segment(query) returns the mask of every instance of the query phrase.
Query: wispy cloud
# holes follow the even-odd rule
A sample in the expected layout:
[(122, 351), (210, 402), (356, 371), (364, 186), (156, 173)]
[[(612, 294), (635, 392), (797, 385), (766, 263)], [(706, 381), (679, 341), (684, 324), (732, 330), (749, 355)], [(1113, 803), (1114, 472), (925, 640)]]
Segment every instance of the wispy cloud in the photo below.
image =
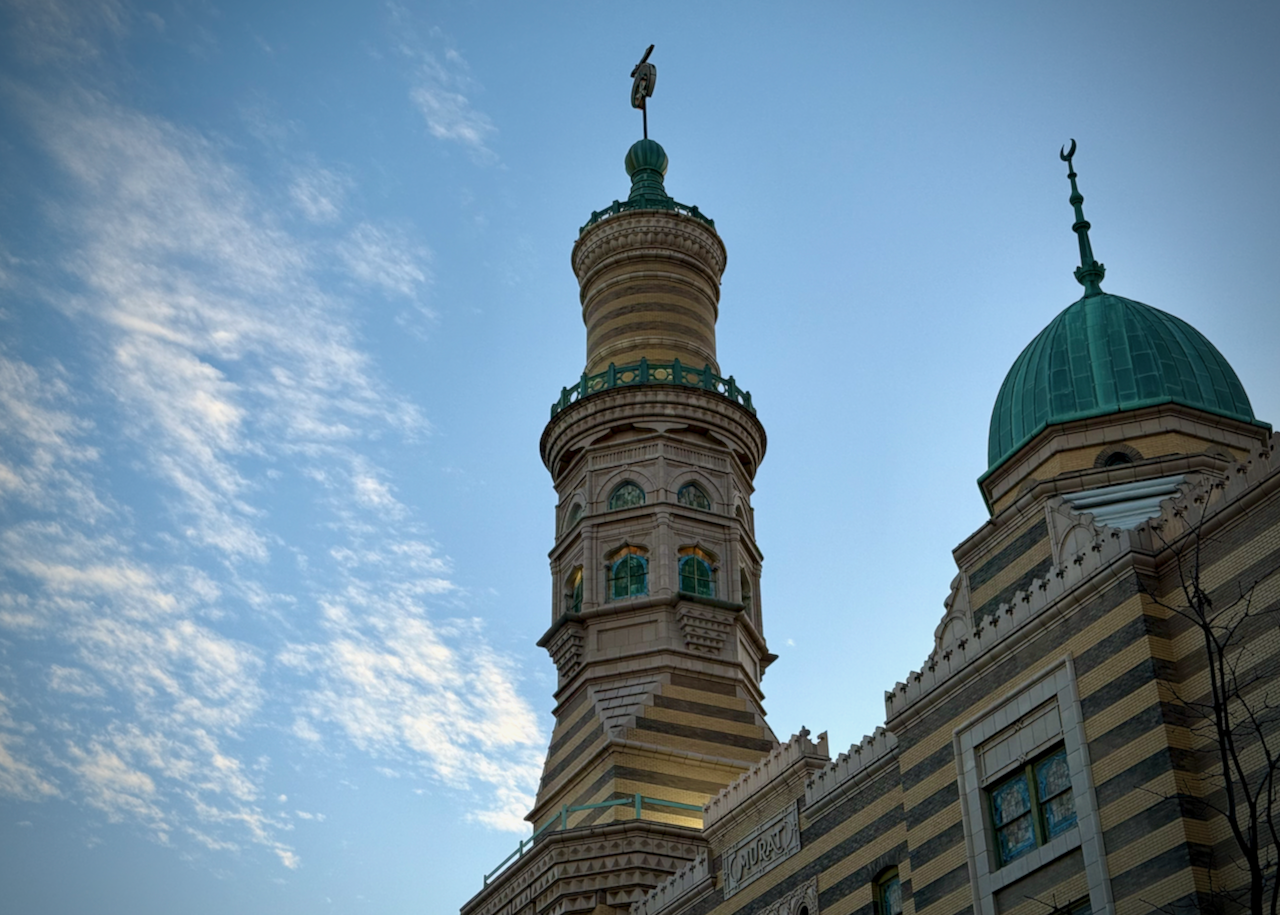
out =
[[(492, 119), (473, 105), (472, 98), (482, 87), (470, 74), (470, 67), (461, 53), (454, 48), (434, 49), (421, 37), (411, 14), (403, 7), (393, 3), (388, 8), (397, 38), (399, 52), (411, 63), (410, 98), (426, 120), (429, 133), (438, 139), (459, 144), (468, 150), (477, 163), (496, 164), (498, 157), (488, 144), (498, 131)], [(428, 32), (433, 38), (440, 39), (439, 30)]]
[[(431, 251), (406, 227), (387, 227), (353, 212), (335, 172), (318, 167), (295, 181), (284, 202), (248, 179), (211, 139), (85, 90), (46, 95), (14, 89), (33, 136), (66, 181), (46, 203), (65, 254), (51, 265), (9, 265), (6, 284), (33, 307), (59, 309), (75, 329), (56, 360), (22, 358), (20, 339), (0, 359), (0, 632), (19, 649), (40, 642), (47, 665), (20, 677), (0, 654), (0, 760), (0, 794), (28, 801), (65, 797), (170, 844), (189, 842), (214, 853), (257, 844), (293, 868), (299, 857), (285, 839), (293, 818), (274, 810), (271, 767), (251, 764), (261, 734), (322, 748), (358, 749), (375, 762), (483, 793), (481, 821), (498, 828), (518, 827), (536, 777), (541, 736), (508, 662), (486, 642), (482, 625), (465, 617), (465, 596), (440, 548), (422, 536), (415, 510), (400, 501), (394, 476), (372, 459), (371, 442), (424, 436), (429, 426), (416, 405), (386, 387), (361, 342), (359, 299), (368, 290), (420, 303), (431, 281)], [(286, 566), (313, 570), (281, 587), (259, 579)], [(310, 222), (300, 234), (292, 206)], [(292, 518), (314, 518), (301, 534)]]
[(342, 213), (349, 182), (331, 170), (320, 167), (298, 169), (289, 187), (289, 194), (296, 208), (310, 221), (321, 224), (330, 224), (338, 221)]
[[(543, 737), (530, 707), (517, 692), (510, 664), (485, 643), (481, 624), (474, 620), (431, 621), (422, 599), (447, 587), (447, 566), (421, 544), (398, 544), (387, 554), (340, 557), (347, 574), (347, 587), (329, 596), (325, 604), (325, 641), (291, 646), (280, 658), (310, 681), (295, 730), (318, 741), (327, 724), (372, 756), (417, 768), (453, 787), (485, 786), (489, 799), (474, 817), (492, 827), (520, 832), (528, 829), (523, 817), (531, 805), (540, 770)], [(402, 565), (407, 559), (422, 575), (390, 582), (380, 573), (390, 564)]]

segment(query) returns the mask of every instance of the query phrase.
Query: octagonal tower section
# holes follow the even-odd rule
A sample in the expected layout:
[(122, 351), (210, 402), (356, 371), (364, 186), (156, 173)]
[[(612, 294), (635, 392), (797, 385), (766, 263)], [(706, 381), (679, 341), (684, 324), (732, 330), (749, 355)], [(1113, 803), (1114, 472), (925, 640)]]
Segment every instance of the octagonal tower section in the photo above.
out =
[(556, 723), (531, 821), (537, 831), (558, 818), (557, 829), (630, 822), (634, 827), (701, 829), (703, 803), (778, 744), (764, 717), (760, 679), (773, 658), (764, 639), (760, 589), (761, 553), (755, 541), (751, 502), (755, 472), (764, 456), (767, 438), (747, 392), (721, 373), (714, 348), (720, 284), (727, 253), (711, 219), (668, 196), (662, 183), (668, 159), (658, 143), (642, 139), (626, 156), (632, 195), (591, 216), (572, 251), (587, 335), (586, 367), (576, 383), (562, 390), (541, 440), (541, 454), (559, 496), (555, 547), (550, 551), (551, 625), (540, 641), (557, 666)]

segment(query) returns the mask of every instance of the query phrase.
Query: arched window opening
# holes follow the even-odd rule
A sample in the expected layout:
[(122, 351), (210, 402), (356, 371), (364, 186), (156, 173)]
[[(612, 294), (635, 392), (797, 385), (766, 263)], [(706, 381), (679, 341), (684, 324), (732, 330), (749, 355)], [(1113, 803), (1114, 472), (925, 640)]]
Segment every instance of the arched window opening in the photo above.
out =
[(1101, 450), (1098, 454), (1093, 464), (1094, 468), (1106, 468), (1127, 465), (1142, 460), (1144, 456), (1135, 448), (1125, 443)]
[(886, 869), (875, 881), (875, 915), (903, 915), (901, 884), (897, 868)]
[(568, 580), (568, 609), (570, 613), (579, 614), (582, 608), (583, 588), (583, 571), (581, 565), (572, 571)]
[(628, 481), (620, 484), (615, 488), (609, 498), (608, 507), (611, 511), (645, 504), (645, 491), (634, 482)]
[(753, 607), (753, 591), (750, 577), (745, 569), (740, 569), (740, 579), (741, 601), (750, 619), (756, 620), (752, 613)]
[(705, 511), (712, 511), (712, 504), (705, 491), (696, 483), (691, 482), (681, 487), (678, 492), (677, 503)]
[(712, 557), (704, 551), (695, 547), (682, 550), (679, 565), (679, 591), (710, 598), (715, 598), (715, 578)]
[(583, 514), (583, 507), (582, 503), (575, 503), (571, 507), (567, 516), (565, 528), (566, 531), (571, 530), (581, 518)]
[(638, 549), (628, 547), (609, 566), (609, 578), (608, 593), (611, 600), (619, 600), (647, 594), (647, 559)]

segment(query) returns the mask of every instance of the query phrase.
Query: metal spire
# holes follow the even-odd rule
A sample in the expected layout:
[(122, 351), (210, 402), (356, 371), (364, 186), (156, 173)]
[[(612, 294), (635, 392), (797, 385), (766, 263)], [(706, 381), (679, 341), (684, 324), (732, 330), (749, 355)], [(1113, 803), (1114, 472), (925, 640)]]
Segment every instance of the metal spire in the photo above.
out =
[(1103, 293), (1099, 284), (1105, 275), (1105, 267), (1094, 258), (1088, 234), (1090, 223), (1085, 219), (1082, 208), (1084, 199), (1076, 184), (1077, 175), (1073, 166), (1072, 159), (1076, 151), (1076, 141), (1071, 139), (1069, 151), (1065, 148), (1060, 151), (1060, 158), (1068, 164), (1068, 177), (1071, 183), (1071, 194), (1069, 201), (1074, 207), (1075, 222), (1072, 227), (1078, 236), (1081, 262), (1081, 266), (1073, 272), (1079, 283), (1085, 287), (1085, 298)]
[(647, 139), (647, 108), (646, 99), (652, 96), (656, 83), (656, 66), (647, 61), (654, 48), (652, 43), (644, 53), (639, 63), (633, 69), (630, 75), (633, 79), (632, 98), (632, 105), (642, 111), (643, 121), (644, 138)]

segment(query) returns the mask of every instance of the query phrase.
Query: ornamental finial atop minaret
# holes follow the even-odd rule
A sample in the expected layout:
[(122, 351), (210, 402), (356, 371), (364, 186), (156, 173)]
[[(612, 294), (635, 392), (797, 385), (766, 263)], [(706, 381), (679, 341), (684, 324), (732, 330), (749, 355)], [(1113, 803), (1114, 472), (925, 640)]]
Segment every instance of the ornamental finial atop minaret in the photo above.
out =
[(1075, 270), (1074, 274), (1080, 284), (1085, 287), (1085, 298), (1102, 294), (1100, 283), (1105, 275), (1105, 267), (1094, 258), (1088, 234), (1091, 225), (1084, 217), (1082, 206), (1084, 199), (1076, 184), (1077, 175), (1074, 169), (1072, 160), (1077, 148), (1076, 141), (1071, 138), (1069, 150), (1064, 147), (1060, 152), (1060, 158), (1068, 164), (1068, 177), (1071, 183), (1072, 192), (1069, 201), (1074, 207), (1075, 221), (1072, 228), (1078, 234), (1081, 262), (1081, 266)]
[(656, 84), (656, 65), (647, 62), (655, 47), (652, 43), (644, 53), (641, 59), (631, 72), (633, 80), (631, 99), (632, 107), (642, 110), (643, 137), (647, 140), (647, 99), (652, 97)]

